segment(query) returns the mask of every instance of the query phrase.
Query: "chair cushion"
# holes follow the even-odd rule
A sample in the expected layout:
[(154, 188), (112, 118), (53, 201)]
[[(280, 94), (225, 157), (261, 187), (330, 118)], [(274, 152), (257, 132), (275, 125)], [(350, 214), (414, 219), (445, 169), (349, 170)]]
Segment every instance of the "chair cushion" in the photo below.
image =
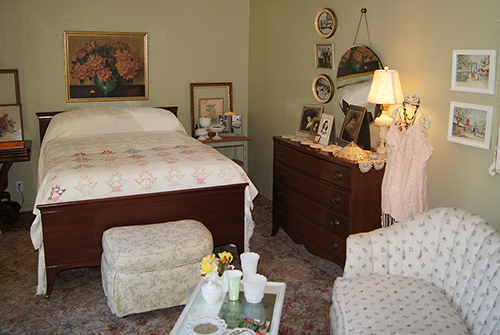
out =
[(351, 278), (337, 278), (334, 284), (333, 292), (332, 323), (336, 334), (428, 334), (470, 334), (456, 310), (439, 290), (433, 285), (420, 279), (391, 275), (377, 277)]
[(153, 224), (116, 227), (106, 230), (103, 234), (102, 242), (103, 248), (103, 256), (110, 268), (116, 271), (133, 272), (139, 271), (172, 268), (201, 261), (206, 254), (207, 246), (213, 246), (212, 234), (200, 221), (190, 220), (181, 220), (172, 222)]

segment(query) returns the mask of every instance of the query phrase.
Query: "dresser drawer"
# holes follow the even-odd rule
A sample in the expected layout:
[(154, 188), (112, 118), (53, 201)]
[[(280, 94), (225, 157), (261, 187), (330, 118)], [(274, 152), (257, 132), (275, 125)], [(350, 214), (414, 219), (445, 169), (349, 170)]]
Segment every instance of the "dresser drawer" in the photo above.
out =
[(333, 163), (327, 162), (319, 158), (314, 157), (280, 144), (276, 143), (274, 147), (274, 157), (275, 161), (294, 167), (294, 168), (317, 178), (322, 179), (337, 186), (349, 189), (351, 188), (351, 184), (352, 172), (351, 168)]
[(332, 210), (329, 209), (303, 196), (287, 186), (274, 182), (273, 185), (273, 200), (278, 202), (288, 208), (302, 215), (306, 218), (321, 226), (328, 231), (344, 239), (348, 237), (349, 223), (349, 219)]
[(327, 258), (336, 262), (340, 265), (344, 267), (346, 252), (346, 246), (345, 239), (338, 236), (312, 223), (301, 216), (294, 213), (278, 203), (274, 201), (273, 206), (273, 219), (281, 221), (281, 225), (287, 233), (296, 243), (303, 244), (312, 253), (322, 257)]
[(301, 173), (275, 162), (273, 167), (274, 181), (277, 181), (313, 199), (318, 201), (327, 207), (348, 215), (349, 215), (350, 203), (350, 194), (342, 190), (321, 182), (316, 179), (313, 179)]

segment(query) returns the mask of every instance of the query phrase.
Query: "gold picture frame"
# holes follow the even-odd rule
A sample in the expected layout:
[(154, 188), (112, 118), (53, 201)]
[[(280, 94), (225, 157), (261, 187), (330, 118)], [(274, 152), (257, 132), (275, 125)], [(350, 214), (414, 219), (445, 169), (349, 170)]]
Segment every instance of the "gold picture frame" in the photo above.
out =
[[(200, 114), (200, 106), (199, 101), (200, 99), (211, 100), (221, 99), (220, 97), (227, 94), (227, 99), (223, 99), (223, 111), (233, 112), (233, 89), (232, 82), (209, 82), (205, 83), (190, 83), (190, 96), (191, 118), (191, 135), (195, 136), (196, 123), (198, 122)], [(218, 123), (216, 118), (212, 120), (212, 124)]]
[(332, 9), (324, 8), (319, 10), (315, 18), (315, 27), (316, 31), (320, 37), (325, 38), (329, 38), (335, 34), (337, 27), (337, 19), (335, 14)]
[(316, 77), (313, 81), (312, 86), (312, 91), (314, 96), (318, 102), (325, 103), (329, 102), (332, 98), (334, 94), (334, 88), (333, 83), (330, 77), (326, 75), (322, 74)]
[[(19, 80), (19, 73), (18, 69), (2, 69), (0, 72), (0, 143), (3, 147), (8, 142), (22, 142), (24, 139), (22, 113)], [(11, 145), (7, 145), (8, 148)]]
[(66, 84), (66, 102), (73, 102), (134, 100), (149, 100), (148, 71), (148, 33), (94, 32), (86, 32), (64, 31), (65, 72)]

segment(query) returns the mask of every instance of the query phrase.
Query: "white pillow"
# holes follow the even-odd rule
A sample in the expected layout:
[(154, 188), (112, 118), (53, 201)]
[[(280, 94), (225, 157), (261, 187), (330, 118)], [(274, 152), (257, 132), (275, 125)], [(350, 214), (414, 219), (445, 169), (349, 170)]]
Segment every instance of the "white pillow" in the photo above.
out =
[(76, 136), (119, 133), (151, 131), (180, 131), (186, 133), (185, 129), (175, 115), (169, 111), (160, 108), (144, 107), (127, 107), (123, 108), (105, 107), (90, 107), (57, 114), (52, 119), (48, 127), (44, 137), (44, 142), (57, 138)]

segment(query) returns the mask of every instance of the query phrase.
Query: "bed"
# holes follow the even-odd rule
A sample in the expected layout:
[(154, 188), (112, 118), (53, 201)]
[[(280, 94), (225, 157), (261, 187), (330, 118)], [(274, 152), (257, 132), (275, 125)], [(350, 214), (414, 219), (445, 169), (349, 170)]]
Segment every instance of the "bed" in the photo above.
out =
[(253, 232), (252, 203), (258, 191), (242, 169), (235, 163), (209, 146), (205, 145), (188, 135), (176, 116), (177, 107), (152, 108), (146, 107), (113, 108), (109, 107), (92, 107), (72, 111), (60, 112), (37, 113), (42, 143), (38, 166), (38, 188), (34, 209), (35, 219), (31, 227), (31, 238), (35, 249), (39, 251), (37, 295), (51, 295), (57, 273), (65, 269), (100, 265), (102, 233), (110, 227), (164, 222), (189, 218), (202, 221), (212, 233), (215, 245), (235, 244), (240, 252), (249, 250), (249, 241)]

